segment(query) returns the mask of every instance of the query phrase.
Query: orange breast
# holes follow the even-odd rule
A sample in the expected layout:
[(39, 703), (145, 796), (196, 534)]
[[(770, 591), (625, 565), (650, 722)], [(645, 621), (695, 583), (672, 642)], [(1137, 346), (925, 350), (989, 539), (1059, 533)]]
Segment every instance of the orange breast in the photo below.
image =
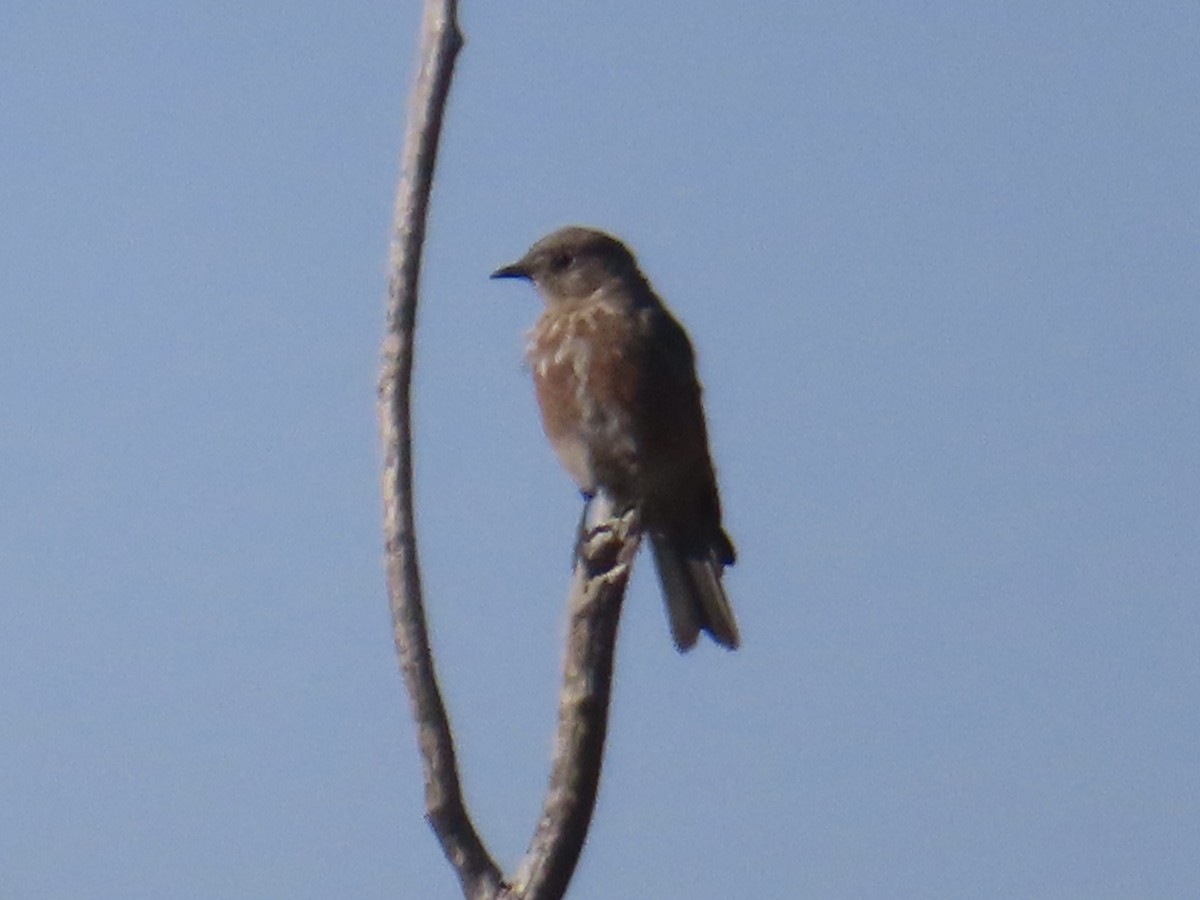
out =
[(593, 491), (600, 487), (623, 493), (636, 478), (638, 461), (634, 417), (639, 388), (636, 333), (628, 315), (604, 303), (592, 303), (582, 309), (545, 312), (531, 331), (527, 357), (532, 368), (544, 429), (564, 466), (583, 490)]

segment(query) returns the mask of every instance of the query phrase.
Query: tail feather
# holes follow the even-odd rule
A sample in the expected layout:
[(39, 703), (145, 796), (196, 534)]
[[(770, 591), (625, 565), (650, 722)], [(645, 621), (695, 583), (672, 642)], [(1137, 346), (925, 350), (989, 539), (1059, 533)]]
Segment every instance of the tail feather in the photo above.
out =
[(736, 620), (721, 581), (721, 564), (711, 551), (700, 554), (690, 553), (662, 533), (651, 533), (650, 540), (662, 587), (673, 638), (678, 649), (683, 652), (695, 645), (702, 630), (710, 634), (717, 643), (729, 649), (736, 649), (740, 642)]

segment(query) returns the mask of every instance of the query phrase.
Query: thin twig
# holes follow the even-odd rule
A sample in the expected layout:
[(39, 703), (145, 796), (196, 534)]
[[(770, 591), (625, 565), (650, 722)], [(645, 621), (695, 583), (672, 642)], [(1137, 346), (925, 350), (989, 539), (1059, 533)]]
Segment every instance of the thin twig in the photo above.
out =
[(453, 740), (447, 714), (436, 680), (422, 600), (413, 509), (413, 481), (410, 394), (413, 359), (413, 345), (421, 256), (439, 138), (455, 60), (463, 43), (454, 0), (427, 0), (422, 29), (421, 63), (411, 103), (391, 247), (387, 329), (382, 350), (379, 415), (384, 454), (383, 485), (386, 570), (395, 641), (416, 727), (424, 766), (426, 815), (459, 879), (466, 897), (493, 897), (503, 884), (500, 870), (484, 846), (466, 810), (459, 781)]

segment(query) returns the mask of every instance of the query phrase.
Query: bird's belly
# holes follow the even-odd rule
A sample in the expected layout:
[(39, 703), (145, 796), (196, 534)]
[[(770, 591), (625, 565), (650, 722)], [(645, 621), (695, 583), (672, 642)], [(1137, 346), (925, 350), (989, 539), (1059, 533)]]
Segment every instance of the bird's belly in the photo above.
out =
[(639, 467), (639, 454), (626, 390), (622, 390), (625, 360), (618, 354), (599, 348), (586, 327), (559, 322), (534, 335), (529, 354), (545, 431), (563, 466), (583, 491), (605, 490), (618, 499), (633, 500)]

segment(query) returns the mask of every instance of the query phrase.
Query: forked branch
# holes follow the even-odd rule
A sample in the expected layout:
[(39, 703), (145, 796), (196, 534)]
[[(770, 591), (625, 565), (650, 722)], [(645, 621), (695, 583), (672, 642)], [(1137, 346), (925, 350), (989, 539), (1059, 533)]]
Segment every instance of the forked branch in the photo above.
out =
[(610, 521), (581, 551), (569, 597), (568, 639), (554, 758), (547, 797), (535, 834), (513, 884), (507, 883), (471, 821), (462, 794), (449, 718), (437, 683), (422, 598), (414, 518), (411, 404), (413, 352), (421, 257), (439, 139), (456, 57), (463, 44), (455, 0), (426, 0), (420, 66), (411, 103), (392, 236), (386, 334), (383, 342), (379, 391), (379, 416), (384, 455), (382, 480), (387, 581), (396, 646), (416, 728), (424, 768), (426, 815), (469, 900), (504, 898), (556, 900), (564, 894), (581, 853), (596, 798), (604, 746), (618, 620), (631, 565), (639, 541), (636, 524), (628, 518)]

